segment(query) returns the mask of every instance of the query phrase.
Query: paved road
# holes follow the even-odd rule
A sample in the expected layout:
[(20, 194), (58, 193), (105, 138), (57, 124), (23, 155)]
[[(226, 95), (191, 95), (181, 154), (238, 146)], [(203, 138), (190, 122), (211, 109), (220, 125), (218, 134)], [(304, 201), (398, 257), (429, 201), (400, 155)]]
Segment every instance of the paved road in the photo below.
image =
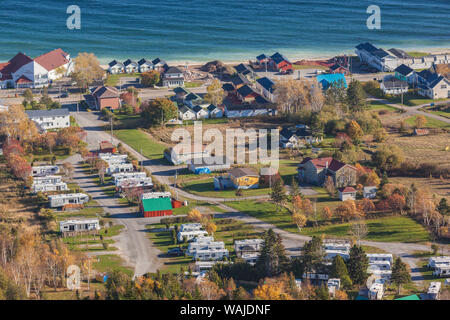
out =
[[(385, 99), (381, 99), (372, 97), (368, 99), (368, 100), (377, 102), (383, 104), (389, 105), (389, 106), (404, 110), (405, 110), (407, 114), (416, 115), (422, 115), (450, 124), (450, 119), (445, 117), (440, 116), (436, 114), (425, 112), (418, 109), (431, 105), (429, 103), (416, 106), (406, 106), (398, 104), (391, 103)], [(450, 103), (450, 99), (449, 100), (441, 101), (434, 104), (438, 105)]]
[(120, 224), (124, 226), (123, 231), (117, 236), (114, 239), (119, 250), (114, 252), (105, 252), (104, 254), (117, 253), (124, 258), (127, 264), (135, 267), (134, 275), (139, 276), (149, 272), (155, 272), (162, 267), (163, 263), (157, 256), (162, 253), (152, 243), (148, 238), (146, 234), (147, 231), (145, 227), (146, 219), (138, 218), (135, 211), (131, 208), (118, 202), (118, 199), (105, 194), (100, 186), (92, 180), (96, 175), (85, 175), (80, 164), (81, 159), (81, 155), (73, 155), (64, 161), (72, 163), (75, 168), (74, 175), (74, 181), (86, 192), (103, 207), (104, 211), (110, 214), (110, 217)]
[[(310, 237), (292, 233), (282, 230), (271, 224), (262, 221), (258, 219), (244, 214), (226, 205), (226, 199), (221, 200), (216, 198), (202, 197), (190, 194), (180, 189), (171, 187), (172, 189), (186, 198), (216, 203), (227, 212), (221, 216), (238, 219), (255, 227), (266, 230), (270, 228), (282, 236), (283, 242), (289, 255), (300, 255), (300, 249), (306, 241), (310, 241)], [(417, 267), (420, 259), (410, 256), (416, 251), (429, 251), (429, 247), (423, 244), (383, 242), (361, 241), (361, 244), (376, 247), (401, 257), (407, 262), (412, 270), (412, 276), (417, 285), (421, 285), (423, 279)], [(73, 113), (78, 123), (88, 131), (87, 139), (90, 145), (95, 146), (100, 140), (111, 140), (111, 136), (106, 132), (100, 130), (103, 125), (102, 121), (96, 120), (96, 116), (91, 113), (81, 112), (79, 114)], [(173, 175), (171, 174), (175, 167), (162, 164), (158, 161), (147, 159), (122, 142), (139, 160), (143, 160), (145, 165), (160, 182), (170, 184), (168, 177)], [(148, 223), (155, 223), (160, 220), (156, 218), (152, 220), (148, 220)], [(119, 140), (112, 138), (113, 143), (117, 144)], [(450, 253), (447, 246), (444, 253)]]

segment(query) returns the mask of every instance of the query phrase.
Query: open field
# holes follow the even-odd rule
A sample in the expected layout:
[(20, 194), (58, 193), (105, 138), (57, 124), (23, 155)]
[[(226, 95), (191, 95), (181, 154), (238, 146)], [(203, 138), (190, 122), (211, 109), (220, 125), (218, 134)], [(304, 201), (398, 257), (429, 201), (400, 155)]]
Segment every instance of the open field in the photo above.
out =
[[(402, 216), (397, 216), (393, 217), (387, 217), (376, 219), (371, 219), (365, 220), (369, 231), (365, 240), (385, 242), (421, 242), (430, 241), (430, 236), (427, 230), (423, 228), (420, 224), (410, 218)], [(302, 228), (302, 234), (313, 236), (319, 236), (323, 234), (341, 237), (351, 236), (350, 227), (351, 227), (350, 223), (344, 223), (318, 227)]]
[(139, 77), (140, 79), (141, 75), (140, 73), (127, 74), (125, 73), (123, 74), (112, 74), (108, 75), (105, 85), (110, 86), (117, 86), (119, 83), (120, 78), (130, 78), (135, 77), (135, 78)]
[[(450, 128), (450, 124), (447, 123), (433, 118), (427, 117), (426, 118), (427, 121), (424, 127), (427, 128)], [(417, 117), (419, 116), (415, 115), (411, 117), (410, 117), (405, 120), (405, 123), (411, 126), (415, 126), (415, 122)]]
[[(235, 189), (219, 190), (214, 190), (213, 178), (206, 178), (208, 179), (188, 181), (181, 184), (182, 188), (187, 192), (207, 197), (228, 198), (237, 198)], [(270, 192), (270, 188), (263, 188), (259, 189), (253, 189), (243, 190), (243, 196), (249, 196), (266, 195)]]
[(423, 163), (433, 163), (438, 165), (443, 168), (450, 168), (450, 152), (445, 150), (446, 146), (450, 146), (450, 133), (441, 133), (439, 134), (432, 134), (425, 136), (403, 136), (399, 134), (390, 134), (387, 142), (390, 144), (396, 145), (401, 148), (404, 153), (406, 159), (411, 162), (416, 164)]
[(142, 150), (142, 154), (146, 157), (152, 159), (162, 159), (164, 151), (166, 147), (162, 144), (158, 142), (149, 135), (144, 132), (137, 129), (124, 129), (122, 130), (117, 130), (114, 132), (117, 138), (123, 141), (134, 149), (139, 152)]
[(393, 183), (399, 183), (409, 187), (412, 183), (420, 189), (427, 189), (431, 192), (438, 195), (438, 197), (445, 197), (450, 202), (450, 180), (431, 178), (420, 178), (398, 177), (393, 177), (388, 179)]
[(92, 268), (99, 272), (109, 272), (114, 270), (118, 270), (124, 272), (130, 276), (132, 277), (134, 272), (135, 271), (131, 268), (124, 266), (124, 261), (117, 255), (111, 254), (107, 254), (109, 255), (101, 255), (97, 256), (98, 260), (98, 261), (93, 264)]

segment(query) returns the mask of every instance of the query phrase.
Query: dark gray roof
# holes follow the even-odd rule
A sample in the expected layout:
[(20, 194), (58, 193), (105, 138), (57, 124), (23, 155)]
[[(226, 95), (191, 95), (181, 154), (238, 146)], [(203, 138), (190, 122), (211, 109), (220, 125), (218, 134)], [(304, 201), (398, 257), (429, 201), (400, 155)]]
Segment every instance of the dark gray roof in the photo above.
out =
[(234, 83), (232, 84), (236, 86), (245, 82), (238, 76), (235, 77), (234, 76), (231, 80), (231, 82)]
[(428, 69), (427, 69), (419, 72), (418, 75), (427, 82), (427, 84), (433, 83), (434, 82), (438, 79), (439, 75), (433, 72)]
[(443, 76), (439, 76), (438, 78), (429, 84), (429, 87), (432, 88), (436, 87), (442, 80), (444, 80), (448, 83), (450, 82)]
[(147, 63), (147, 64), (152, 65), (154, 64), (151, 62), (151, 61), (144, 58), (138, 61), (139, 66), (140, 66)]
[(190, 92), (185, 89), (181, 87), (177, 87), (172, 90), (177, 94), (181, 93), (188, 94), (190, 94), (188, 93)]
[(360, 50), (364, 50), (371, 53), (379, 49), (377, 48), (370, 43), (368, 42), (365, 43), (362, 43), (356, 46), (357, 49)]
[(278, 52), (277, 52), (271, 56), (271, 59), (277, 64), (278, 64), (283, 61), (285, 61), (289, 63), (291, 62), (284, 56)]
[(193, 112), (190, 108), (184, 105), (183, 104), (180, 108), (179, 106), (179, 110), (181, 113), (192, 112)]
[(245, 97), (255, 92), (247, 85), (245, 85), (241, 87), (236, 91), (242, 96)]
[(233, 91), (235, 90), (234, 86), (230, 83), (224, 83), (222, 86), (222, 88), (226, 91)]
[(403, 59), (407, 59), (412, 58), (411, 56), (404, 51), (400, 49), (396, 48), (392, 48), (388, 50), (388, 51), (397, 57)]
[(159, 58), (157, 58), (155, 59), (151, 62), (155, 65), (159, 63), (163, 65), (167, 65), (167, 63), (163, 60)]
[(258, 56), (255, 58), (259, 61), (265, 59), (269, 58), (268, 57), (266, 54), (262, 54)]
[(137, 65), (138, 64), (134, 61), (130, 59), (128, 59), (122, 64), (125, 66), (127, 66), (131, 64)]
[(167, 74), (176, 74), (180, 73), (183, 74), (183, 71), (177, 67), (171, 67), (164, 73)]
[(69, 114), (69, 110), (65, 108), (60, 108), (62, 109), (58, 109), (38, 110), (27, 110), (26, 113), (30, 118), (37, 117), (45, 117), (64, 116), (68, 116)]
[(248, 71), (249, 71), (247, 67), (242, 63), (234, 67), (235, 69), (238, 73), (242, 73)]
[(212, 104), (211, 104), (207, 107), (208, 111), (212, 112), (214, 110), (218, 108), (214, 105)]
[(414, 70), (404, 64), (401, 65), (395, 69), (395, 71), (404, 76), (407, 76), (414, 72)]
[(123, 67), (123, 64), (120, 62), (116, 60), (114, 60), (110, 62), (109, 65), (111, 67), (117, 65), (118, 65), (122, 67)]
[(384, 87), (388, 89), (403, 88), (408, 88), (408, 83), (404, 81), (402, 81), (396, 78), (390, 78), (392, 79), (384, 80), (383, 83)]
[(268, 78), (267, 77), (263, 77), (256, 80), (258, 83), (268, 91), (271, 93), (273, 93), (274, 89), (274, 82)]

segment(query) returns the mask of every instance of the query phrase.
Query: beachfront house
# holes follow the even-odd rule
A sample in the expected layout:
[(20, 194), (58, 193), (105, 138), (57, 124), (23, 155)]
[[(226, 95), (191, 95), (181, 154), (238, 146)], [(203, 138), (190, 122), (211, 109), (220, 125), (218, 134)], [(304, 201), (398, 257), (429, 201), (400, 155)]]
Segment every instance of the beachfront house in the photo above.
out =
[(6, 63), (0, 63), (0, 88), (38, 88), (49, 85), (54, 81), (64, 76), (68, 76), (73, 70), (73, 62), (69, 54), (60, 49), (56, 49), (33, 59), (23, 53), (19, 53)]
[(182, 70), (177, 67), (170, 67), (164, 73), (162, 78), (162, 82), (163, 86), (170, 87), (184, 86), (184, 75)]
[(249, 85), (243, 85), (243, 86), (236, 90), (237, 96), (242, 102), (247, 103), (252, 103), (258, 95)]
[(60, 208), (69, 207), (71, 206), (78, 207), (88, 202), (89, 200), (89, 196), (85, 194), (81, 193), (77, 193), (73, 194), (67, 194), (51, 195), (47, 198), (49, 198), (49, 204), (51, 208)]
[(51, 130), (65, 128), (70, 126), (70, 115), (69, 110), (65, 108), (59, 109), (37, 110), (26, 110), (26, 113), (30, 120), (34, 121), (38, 126), (40, 128), (45, 131), (47, 130)]
[(113, 110), (119, 109), (121, 106), (119, 95), (119, 91), (116, 88), (108, 86), (100, 86), (92, 89), (92, 96), (94, 101), (94, 105), (96, 109), (100, 111), (104, 109)]
[(398, 58), (391, 53), (383, 49), (375, 47), (375, 46), (368, 42), (362, 43), (356, 46), (356, 52), (361, 62), (366, 64), (380, 71), (389, 72), (395, 70), (399, 64)]
[(282, 73), (289, 73), (293, 71), (293, 66), (291, 62), (283, 55), (278, 52), (274, 53), (271, 57), (270, 55), (269, 65), (272, 70)]
[(259, 93), (273, 103), (276, 102), (276, 95), (274, 94), (275, 88), (275, 83), (270, 79), (266, 77), (263, 77), (256, 80), (256, 87), (259, 91)]
[(163, 73), (169, 68), (167, 63), (163, 60), (159, 58), (155, 58), (157, 59), (152, 60), (153, 68), (156, 70), (161, 74)]
[(120, 62), (116, 60), (112, 60), (108, 65), (108, 73), (113, 74), (120, 74), (125, 72), (125, 66)]
[(394, 76), (398, 79), (402, 81), (406, 81), (408, 84), (413, 85), (417, 83), (417, 75), (415, 71), (411, 68), (404, 64), (399, 65), (394, 71), (395, 72)]
[(207, 109), (209, 116), (209, 118), (221, 118), (223, 117), (223, 113), (222, 109), (221, 109), (216, 106), (212, 104), (211, 104), (205, 109)]
[(399, 78), (393, 77), (385, 77), (380, 85), (380, 89), (382, 90), (385, 95), (395, 95), (404, 94), (408, 92), (409, 84), (405, 81), (397, 79)]
[(326, 177), (331, 176), (336, 187), (340, 188), (348, 186), (352, 186), (356, 185), (356, 168), (340, 161), (336, 160), (331, 157), (318, 158), (314, 159), (307, 157), (299, 164), (298, 171), (298, 177), (299, 181), (320, 186), (324, 184)]
[(144, 58), (138, 61), (139, 71), (140, 72), (142, 73), (147, 72), (151, 70), (153, 70), (153, 63), (151, 61)]
[(128, 73), (134, 73), (139, 72), (139, 67), (138, 63), (130, 59), (128, 59), (123, 63), (125, 70), (125, 72)]
[(46, 165), (42, 166), (33, 166), (32, 169), (32, 175), (33, 177), (40, 176), (44, 176), (58, 174), (59, 172), (60, 171), (58, 166), (56, 165)]
[(338, 194), (339, 198), (341, 201), (352, 200), (356, 200), (356, 196), (357, 190), (352, 187), (348, 186), (347, 187), (341, 188), (338, 189)]
[(72, 234), (83, 233), (89, 233), (96, 232), (101, 229), (100, 226), (99, 219), (72, 219), (60, 221), (60, 231), (64, 236), (68, 236)]

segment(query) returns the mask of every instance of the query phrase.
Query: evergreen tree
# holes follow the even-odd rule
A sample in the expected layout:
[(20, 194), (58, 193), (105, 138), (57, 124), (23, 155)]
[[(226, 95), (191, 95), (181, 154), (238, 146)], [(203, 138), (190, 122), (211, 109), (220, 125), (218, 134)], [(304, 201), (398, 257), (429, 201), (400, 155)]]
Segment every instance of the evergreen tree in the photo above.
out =
[(297, 181), (295, 177), (294, 176), (292, 177), (291, 190), (290, 195), (293, 197), (299, 195), (301, 196), (302, 195)]
[(380, 184), (380, 189), (386, 184), (390, 183), (389, 182), (388, 176), (386, 171), (384, 171), (382, 177)]
[(361, 83), (358, 81), (352, 81), (349, 85), (347, 91), (347, 97), (349, 106), (351, 110), (351, 111), (355, 112), (362, 111), (365, 109), (366, 105), (366, 94)]
[(398, 294), (400, 294), (401, 288), (402, 285), (411, 282), (411, 276), (407, 268), (406, 264), (402, 261), (400, 257), (398, 257), (395, 261), (392, 270), (391, 281), (396, 285), (398, 290)]
[(362, 248), (355, 245), (351, 248), (348, 263), (348, 272), (351, 279), (354, 284), (364, 284), (368, 277), (367, 270), (369, 263), (366, 254)]
[(286, 197), (286, 192), (282, 182), (282, 179), (277, 179), (273, 185), (272, 184), (271, 192), (270, 196), (273, 202), (274, 201), (277, 205), (277, 209), (278, 211), (278, 206), (282, 204), (285, 201)]
[(289, 260), (286, 255), (285, 250), (281, 237), (275, 233), (272, 229), (270, 229), (264, 233), (263, 238), (264, 242), (261, 250), (261, 254), (257, 262), (256, 267), (262, 269), (266, 276), (270, 277), (278, 275), (287, 269), (289, 262)]
[(344, 260), (341, 256), (337, 255), (333, 258), (333, 259), (330, 272), (330, 277), (335, 278), (340, 278), (342, 287), (347, 288), (351, 287), (352, 286), (352, 282), (348, 274), (348, 270)]
[(445, 198), (441, 198), (441, 199), (438, 206), (437, 205), (437, 210), (438, 210), (440, 214), (445, 215), (449, 215), (450, 213), (450, 208), (447, 202), (447, 199)]
[(329, 300), (330, 296), (329, 297), (329, 292), (327, 286), (323, 285), (321, 285), (315, 289), (316, 293), (316, 299), (319, 300)]
[(302, 263), (304, 272), (310, 272), (314, 271), (318, 272), (322, 268), (323, 264), (324, 253), (322, 246), (322, 239), (314, 235), (311, 241), (305, 243), (302, 249), (303, 254), (302, 258)]

